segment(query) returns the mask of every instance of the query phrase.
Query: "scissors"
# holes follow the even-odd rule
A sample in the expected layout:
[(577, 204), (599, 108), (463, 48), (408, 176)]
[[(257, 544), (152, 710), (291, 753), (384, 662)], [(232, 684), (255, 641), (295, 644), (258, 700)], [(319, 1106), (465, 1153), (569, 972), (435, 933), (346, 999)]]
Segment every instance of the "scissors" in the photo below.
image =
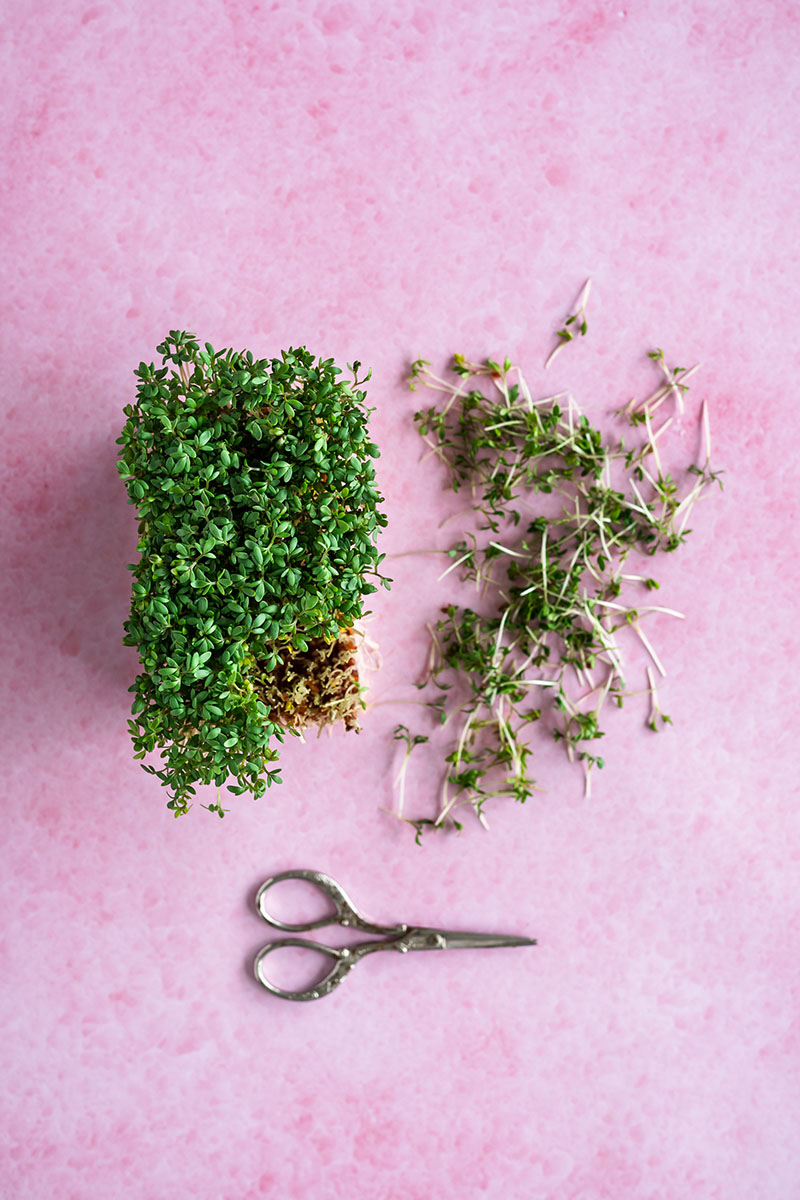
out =
[[(316, 1000), (331, 993), (349, 973), (355, 964), (367, 955), (384, 950), (393, 950), (401, 953), (416, 950), (507, 947), (535, 945), (537, 940), (518, 936), (460, 932), (403, 924), (387, 926), (371, 922), (359, 911), (341, 886), (328, 875), (315, 870), (295, 869), (271, 876), (261, 885), (256, 898), (256, 907), (263, 919), (274, 928), (289, 933), (306, 932), (334, 924), (355, 929), (382, 939), (336, 948), (304, 938), (289, 937), (270, 942), (259, 951), (254, 962), (255, 978), (272, 994), (284, 999), (296, 1001)], [(272, 983), (265, 974), (265, 960), (272, 951), (287, 947), (297, 947), (314, 950), (335, 960), (332, 969), (321, 981), (305, 990), (287, 991)], [(295, 924), (288, 924), (273, 917), (266, 908), (267, 892), (277, 883), (292, 879), (305, 880), (313, 885), (334, 903), (334, 911), (316, 920)]]

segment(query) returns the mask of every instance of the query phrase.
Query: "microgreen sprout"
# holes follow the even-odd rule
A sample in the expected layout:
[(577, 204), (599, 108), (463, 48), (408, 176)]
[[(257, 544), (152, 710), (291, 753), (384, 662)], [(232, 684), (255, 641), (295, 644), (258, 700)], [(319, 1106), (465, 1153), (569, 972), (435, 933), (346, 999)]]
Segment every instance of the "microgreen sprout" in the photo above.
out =
[[(354, 624), (362, 618), (364, 597), (389, 582), (380, 573), (375, 538), (384, 523), (372, 462), (380, 453), (369, 437), (361, 363), (353, 362), (349, 382), (331, 359), (316, 359), (303, 347), (269, 360), (256, 360), (252, 353), (201, 347), (193, 333), (173, 330), (157, 349), (162, 365), (139, 363), (136, 400), (126, 407), (118, 467), (139, 517), (139, 561), (133, 565), (132, 595), (124, 642), (137, 648), (142, 669), (130, 691), (135, 693), (129, 727), (137, 760), (160, 748), (163, 766), (142, 765), (170, 791), (168, 806), (176, 816), (189, 811), (197, 784), (215, 784), (257, 798), (280, 779), (276, 743), (310, 723), (322, 725), (337, 719), (352, 728), (360, 701)], [(223, 817), (218, 790), (216, 802), (202, 807)]]
[(658, 694), (652, 670), (648, 665), (646, 671), (648, 682), (648, 690), (651, 704), (649, 717), (647, 723), (648, 727), (654, 732), (659, 732), (659, 720), (662, 727), (666, 724), (672, 724), (671, 718), (661, 710), (659, 703)]
[(395, 728), (393, 735), (394, 740), (405, 742), (406, 748), (400, 768), (394, 782), (394, 786), (399, 789), (397, 810), (395, 815), (403, 817), (406, 774), (411, 753), (416, 746), (430, 741), (427, 736), (411, 733), (405, 725), (401, 724)]
[(585, 336), (588, 328), (585, 314), (591, 287), (591, 279), (587, 279), (572, 310), (568, 315), (562, 328), (556, 331), (557, 343), (549, 355), (544, 365), (545, 370), (549, 367), (564, 347), (578, 336)]
[[(457, 354), (451, 365), (456, 380), (432, 373), (429, 362), (420, 359), (412, 366), (412, 383), (438, 393), (439, 402), (414, 414), (417, 427), (430, 450), (446, 468), (453, 491), (470, 494), (476, 522), (450, 549), (442, 581), (454, 572), (476, 586), (475, 606), (448, 604), (429, 629), (431, 640), (422, 687), (440, 724), (456, 723), (456, 731), (445, 764), (437, 814), (413, 823), (417, 832), (454, 823), (459, 808), (470, 807), (485, 826), (487, 802), (503, 795), (524, 803), (536, 787), (530, 768), (530, 728), (538, 723), (584, 771), (586, 795), (590, 795), (591, 773), (605, 764), (596, 751), (603, 707), (629, 699), (625, 675), (635, 638), (662, 677), (667, 672), (644, 625), (655, 615), (684, 619), (681, 612), (640, 599), (660, 586), (650, 575), (624, 571), (629, 554), (672, 552), (686, 539), (688, 513), (720, 475), (710, 468), (711, 443), (707, 407), (703, 406), (701, 463), (678, 475), (667, 471), (661, 444), (672, 419), (654, 427), (653, 413), (669, 395), (682, 406), (686, 379), (697, 369), (667, 368), (661, 350), (650, 355), (665, 379), (645, 402), (633, 401), (623, 410), (640, 441), (630, 445), (602, 437), (566, 392), (535, 400), (520, 370), (508, 360), (474, 363)], [(652, 666), (647, 666), (650, 729), (671, 722), (659, 707)], [(587, 283), (567, 324), (584, 328)], [(412, 748), (414, 738), (403, 725), (395, 732)], [(408, 753), (401, 769), (403, 786)]]

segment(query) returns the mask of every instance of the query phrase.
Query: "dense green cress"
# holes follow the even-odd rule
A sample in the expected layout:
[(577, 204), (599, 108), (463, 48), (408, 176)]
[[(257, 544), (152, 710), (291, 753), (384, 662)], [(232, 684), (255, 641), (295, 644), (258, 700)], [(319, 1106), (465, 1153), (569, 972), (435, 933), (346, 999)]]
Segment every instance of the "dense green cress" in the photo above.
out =
[[(136, 758), (161, 749), (162, 768), (142, 764), (169, 789), (169, 807), (178, 815), (187, 811), (198, 784), (229, 784), (229, 791), (260, 796), (281, 777), (274, 765), (287, 726), (275, 705), (273, 680), (287, 658), (340, 639), (363, 614), (363, 597), (389, 582), (380, 574), (376, 535), (385, 522), (371, 461), (380, 453), (369, 437), (366, 394), (355, 362), (350, 383), (331, 359), (316, 359), (304, 348), (284, 351), (279, 358), (256, 360), (251, 353), (201, 347), (192, 333), (173, 331), (157, 349), (163, 365), (139, 363), (136, 403), (126, 406), (118, 468), (139, 515), (139, 561), (133, 565), (132, 599), (123, 642), (137, 648), (142, 669), (135, 682), (130, 728)], [(207, 807), (223, 815), (219, 799)]]

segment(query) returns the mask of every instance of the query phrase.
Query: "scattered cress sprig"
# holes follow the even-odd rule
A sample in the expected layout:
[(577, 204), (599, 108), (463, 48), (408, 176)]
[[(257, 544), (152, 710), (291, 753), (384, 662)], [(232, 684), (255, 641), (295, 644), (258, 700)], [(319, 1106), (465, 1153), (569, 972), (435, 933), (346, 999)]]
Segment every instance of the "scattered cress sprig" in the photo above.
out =
[[(623, 571), (630, 552), (673, 552), (688, 536), (687, 521), (696, 503), (721, 474), (711, 470), (711, 439), (707, 405), (702, 405), (702, 454), (679, 481), (665, 471), (659, 442), (674, 418), (655, 426), (654, 416), (670, 399), (681, 414), (688, 380), (698, 368), (669, 368), (660, 349), (650, 353), (664, 380), (644, 401), (632, 401), (623, 412), (643, 438), (635, 446), (606, 442), (566, 392), (534, 400), (522, 372), (508, 360), (475, 363), (455, 354), (452, 364), (455, 380), (434, 374), (425, 359), (412, 364), (410, 385), (438, 392), (441, 402), (414, 414), (420, 434), (447, 471), (454, 493), (468, 490), (478, 522), (477, 534), (469, 530), (448, 552), (451, 562), (440, 579), (457, 570), (477, 587), (476, 609), (449, 603), (430, 630), (431, 640), (427, 670), (418, 687), (440, 693), (428, 702), (443, 724), (455, 725), (453, 745), (447, 756), (436, 817), (413, 820), (397, 812), (418, 831), (457, 823), (454, 813), (470, 806), (485, 827), (487, 802), (505, 795), (523, 803), (537, 787), (530, 770), (529, 727), (541, 721), (585, 773), (585, 792), (590, 795), (592, 771), (605, 765), (597, 750), (601, 713), (608, 703), (621, 707), (627, 696), (620, 631), (632, 629), (660, 675), (667, 673), (643, 625), (654, 612), (682, 618), (676, 610), (630, 598), (632, 590), (649, 593), (659, 588), (655, 578)], [(672, 722), (660, 709), (652, 667), (647, 668), (651, 730)], [(557, 516), (536, 515), (535, 497), (552, 495), (562, 502)], [(586, 285), (567, 323), (585, 332)], [(401, 770), (402, 786), (414, 740), (403, 726), (408, 749)]]
[(401, 765), (394, 782), (394, 786), (399, 789), (399, 794), (397, 810), (397, 815), (402, 816), (404, 808), (405, 788), (405, 778), (411, 754), (416, 746), (430, 741), (426, 735), (412, 734), (404, 724), (398, 724), (393, 733), (393, 740), (402, 741), (406, 743), (406, 750)]
[(586, 308), (591, 288), (591, 279), (588, 279), (584, 285), (574, 307), (565, 320), (564, 327), (556, 332), (556, 336), (559, 340), (548, 357), (544, 365), (544, 370), (548, 369), (557, 356), (569, 342), (574, 340), (578, 333), (581, 337), (586, 335), (588, 328), (586, 317)]

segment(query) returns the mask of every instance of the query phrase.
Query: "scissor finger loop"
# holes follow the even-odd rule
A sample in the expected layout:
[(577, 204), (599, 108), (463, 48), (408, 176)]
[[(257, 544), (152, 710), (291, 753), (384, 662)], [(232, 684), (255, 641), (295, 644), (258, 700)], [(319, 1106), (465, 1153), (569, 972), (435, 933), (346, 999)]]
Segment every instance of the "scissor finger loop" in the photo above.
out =
[[(260, 886), (256, 899), (256, 906), (263, 919), (273, 927), (285, 932), (306, 932), (333, 924), (338, 924), (380, 936), (395, 936), (405, 933), (406, 925), (385, 926), (372, 922), (361, 913), (341, 886), (325, 873), (308, 869), (293, 869), (271, 876)], [(303, 880), (313, 885), (334, 903), (334, 911), (316, 920), (293, 923), (284, 922), (271, 915), (266, 906), (267, 891), (275, 885), (286, 880)]]
[[(256, 906), (262, 918), (273, 927), (286, 932), (304, 932), (338, 923), (349, 924), (353, 915), (351, 902), (337, 883), (329, 877), (320, 872), (302, 869), (295, 869), (279, 873), (267, 879), (260, 887), (256, 899)], [(273, 886), (288, 880), (303, 880), (313, 885), (329, 899), (333, 901), (334, 910), (315, 920), (293, 923), (285, 922), (274, 916), (267, 910), (267, 893)]]
[[(339, 949), (301, 938), (286, 938), (267, 944), (257, 955), (254, 964), (255, 977), (268, 991), (281, 998), (299, 1001), (315, 1000), (330, 993), (347, 975), (356, 961), (351, 954), (349, 949)], [(332, 970), (318, 982), (307, 989), (293, 990), (282, 989), (271, 981), (265, 973), (264, 960), (273, 951), (285, 948), (294, 948), (309, 949), (328, 956), (336, 960)]]

